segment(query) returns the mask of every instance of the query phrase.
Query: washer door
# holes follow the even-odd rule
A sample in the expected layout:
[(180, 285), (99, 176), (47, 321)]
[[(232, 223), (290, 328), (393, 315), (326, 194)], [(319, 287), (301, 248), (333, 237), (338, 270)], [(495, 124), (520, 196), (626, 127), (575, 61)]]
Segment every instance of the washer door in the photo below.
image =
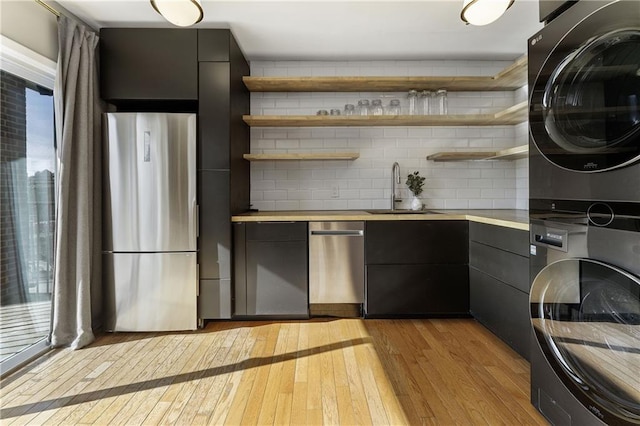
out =
[(586, 259), (564, 259), (546, 266), (534, 279), (530, 295), (532, 325), (538, 342), (548, 361), (558, 376), (577, 399), (593, 413), (608, 424), (640, 424), (640, 279), (618, 268), (598, 261)]
[(601, 8), (572, 28), (553, 49), (541, 69), (531, 90), (530, 109), (529, 115), (532, 139), (543, 156), (559, 167), (580, 172), (595, 172), (609, 170), (630, 164), (640, 159), (640, 9), (636, 1), (620, 1)]

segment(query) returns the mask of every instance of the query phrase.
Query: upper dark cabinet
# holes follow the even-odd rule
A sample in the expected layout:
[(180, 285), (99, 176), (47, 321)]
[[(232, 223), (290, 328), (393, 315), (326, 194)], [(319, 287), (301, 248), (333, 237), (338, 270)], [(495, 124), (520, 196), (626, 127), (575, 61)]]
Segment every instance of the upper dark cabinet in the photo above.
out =
[(129, 100), (173, 100), (182, 101), (198, 99), (198, 31), (185, 29), (116, 28), (105, 28), (100, 31), (101, 98), (108, 101)]
[(232, 35), (228, 29), (200, 29), (198, 32), (198, 61), (205, 62), (226, 62), (230, 61), (230, 46)]

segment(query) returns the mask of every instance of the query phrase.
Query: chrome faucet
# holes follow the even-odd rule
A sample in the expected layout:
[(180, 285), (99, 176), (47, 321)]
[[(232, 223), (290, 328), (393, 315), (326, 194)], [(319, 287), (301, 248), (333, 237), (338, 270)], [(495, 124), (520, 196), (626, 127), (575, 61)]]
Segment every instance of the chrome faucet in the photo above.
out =
[(392, 170), (392, 182), (391, 205), (391, 210), (395, 210), (395, 204), (402, 201), (402, 199), (396, 197), (397, 185), (401, 183), (400, 176), (400, 167), (397, 161), (393, 163)]

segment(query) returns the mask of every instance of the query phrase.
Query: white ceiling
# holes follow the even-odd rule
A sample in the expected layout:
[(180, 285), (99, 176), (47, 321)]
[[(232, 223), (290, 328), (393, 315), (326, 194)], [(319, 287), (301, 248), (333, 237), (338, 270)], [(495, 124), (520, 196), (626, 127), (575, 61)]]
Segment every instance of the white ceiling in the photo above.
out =
[[(365, 1), (278, 1), (262, 0), (258, 1), (238, 0), (229, 1), (203, 0), (204, 18), (195, 28), (231, 28), (248, 60), (375, 60), (442, 59), (514, 59), (526, 53), (528, 38), (541, 28), (538, 18), (538, 0), (517, 0), (498, 21), (483, 27), (466, 26), (459, 18), (463, 0)], [(147, 0), (57, 0), (63, 7), (96, 28), (109, 27), (173, 27), (155, 12)]]

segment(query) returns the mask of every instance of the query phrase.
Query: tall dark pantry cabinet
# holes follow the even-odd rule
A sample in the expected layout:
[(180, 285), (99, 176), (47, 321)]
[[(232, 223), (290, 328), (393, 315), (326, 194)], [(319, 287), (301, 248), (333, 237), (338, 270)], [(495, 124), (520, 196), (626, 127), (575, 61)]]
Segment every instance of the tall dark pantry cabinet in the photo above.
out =
[(199, 276), (198, 315), (199, 320), (232, 318), (232, 239), (231, 216), (249, 209), (249, 164), (242, 155), (249, 152), (249, 129), (242, 119), (243, 115), (249, 113), (249, 93), (242, 81), (242, 77), (250, 75), (249, 66), (229, 29), (160, 29), (138, 28), (103, 28), (100, 33), (101, 96), (108, 104), (109, 111), (132, 112), (194, 112), (198, 114), (198, 189), (199, 223), (198, 252)]

